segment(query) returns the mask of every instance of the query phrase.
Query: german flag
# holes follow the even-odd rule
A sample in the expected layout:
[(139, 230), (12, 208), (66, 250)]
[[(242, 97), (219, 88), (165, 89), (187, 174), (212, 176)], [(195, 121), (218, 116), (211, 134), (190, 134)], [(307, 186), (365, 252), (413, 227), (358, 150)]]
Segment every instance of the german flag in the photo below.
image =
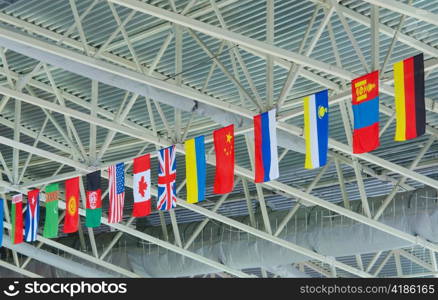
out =
[(396, 115), (396, 126), (395, 141), (403, 141), (415, 138), (424, 134), (425, 132), (425, 109), (424, 86), (424, 64), (423, 53), (394, 64), (394, 79)]

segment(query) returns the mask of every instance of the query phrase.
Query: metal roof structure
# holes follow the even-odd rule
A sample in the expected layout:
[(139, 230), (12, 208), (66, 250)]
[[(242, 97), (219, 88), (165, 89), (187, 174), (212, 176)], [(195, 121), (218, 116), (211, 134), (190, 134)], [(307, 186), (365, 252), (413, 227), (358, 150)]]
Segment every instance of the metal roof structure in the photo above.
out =
[[(55, 253), (60, 250), (123, 276), (134, 277), (138, 274), (108, 261), (106, 255), (124, 235), (165, 248), (217, 269), (221, 276), (276, 276), (262, 268), (238, 270), (192, 251), (185, 245), (178, 228), (182, 224), (199, 222), (198, 236), (208, 221), (218, 222), (309, 257), (309, 261), (293, 264), (302, 272), (312, 277), (437, 276), (436, 244), (385, 224), (379, 219), (398, 192), (411, 191), (424, 187), (438, 188), (438, 119), (437, 114), (438, 68), (438, 0), (147, 0), (0, 0), (0, 156), (2, 197), (9, 200), (13, 194), (101, 169), (118, 162), (126, 162), (127, 186), (124, 220), (121, 224), (109, 224), (103, 217), (103, 225), (93, 230), (83, 226), (77, 235), (82, 250), (90, 249), (89, 254), (64, 244), (65, 234), (54, 242), (39, 236), (37, 247)], [(299, 209), (311, 209), (314, 205), (414, 244), (411, 248), (359, 254), (346, 257), (328, 257), (278, 237), (284, 227)], [(178, 188), (178, 207), (170, 212), (154, 212), (143, 221), (132, 219), (132, 158), (172, 144), (177, 144)], [(394, 141), (395, 120), (392, 64), (419, 53), (425, 53), (426, 135), (403, 143)], [(370, 153), (354, 155), (351, 150), (351, 80), (373, 70), (380, 70), (380, 148)], [(314, 170), (304, 170), (303, 112), (302, 97), (324, 89), (329, 89), (330, 116), (329, 164), (325, 167)], [(278, 117), (280, 176), (279, 180), (254, 185), (252, 166), (252, 116), (275, 107)], [(212, 139), (212, 131), (230, 123), (236, 125), (236, 187), (232, 193), (221, 197), (213, 194), (215, 163)], [(184, 140), (205, 134), (207, 155), (207, 200), (195, 205), (186, 203)], [(12, 251), (13, 255), (2, 260), (0, 266), (28, 276), (40, 276), (26, 269), (29, 259)], [(149, 235), (132, 226), (138, 222), (163, 228), (163, 235), (173, 237), (168, 240)], [(114, 231), (119, 232), (105, 250), (99, 245), (99, 236)], [(252, 216), (255, 211), (262, 216), (263, 224), (237, 222), (239, 216)], [(368, 198), (386, 196), (387, 201), (381, 208), (369, 209)], [(269, 218), (272, 211), (289, 211), (274, 229)], [(152, 160), (152, 184), (156, 185), (157, 160)], [(107, 209), (107, 196), (104, 200), (104, 216)], [(86, 222), (82, 209), (81, 223)], [(103, 192), (108, 188), (104, 179)]]

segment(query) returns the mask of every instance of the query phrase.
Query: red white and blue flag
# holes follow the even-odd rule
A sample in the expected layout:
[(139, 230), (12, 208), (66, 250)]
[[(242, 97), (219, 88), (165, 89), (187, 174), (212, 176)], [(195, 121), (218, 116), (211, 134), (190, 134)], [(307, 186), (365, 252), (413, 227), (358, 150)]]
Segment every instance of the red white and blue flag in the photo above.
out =
[(36, 241), (37, 235), (39, 216), (39, 189), (35, 189), (28, 192), (28, 198), (27, 209), (25, 219), (25, 238), (26, 242), (31, 242)]
[(110, 201), (108, 216), (108, 223), (117, 223), (121, 221), (123, 216), (124, 198), (125, 193), (125, 189), (124, 185), (125, 183), (124, 168), (124, 163), (119, 163), (108, 168), (109, 182), (109, 203)]
[(276, 128), (276, 110), (272, 109), (271, 111), (265, 112), (254, 117), (255, 157), (255, 182), (258, 183), (273, 180), (279, 177), (277, 145)]
[(158, 185), (158, 193), (157, 210), (170, 210), (176, 206), (176, 157), (175, 145), (162, 149), (158, 151), (159, 164)]

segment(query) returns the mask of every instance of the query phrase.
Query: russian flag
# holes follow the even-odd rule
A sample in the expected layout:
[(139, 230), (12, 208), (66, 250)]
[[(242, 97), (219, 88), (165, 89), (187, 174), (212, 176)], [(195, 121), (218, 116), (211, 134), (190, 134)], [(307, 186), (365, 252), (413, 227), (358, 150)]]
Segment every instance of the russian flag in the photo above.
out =
[(277, 145), (276, 126), (276, 108), (271, 110), (253, 117), (254, 119), (255, 152), (255, 182), (258, 183), (273, 180), (279, 177)]

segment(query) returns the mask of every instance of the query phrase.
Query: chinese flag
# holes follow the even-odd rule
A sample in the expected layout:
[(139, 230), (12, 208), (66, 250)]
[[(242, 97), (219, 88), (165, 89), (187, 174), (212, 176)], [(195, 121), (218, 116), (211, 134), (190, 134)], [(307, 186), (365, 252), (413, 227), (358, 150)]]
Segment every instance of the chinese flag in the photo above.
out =
[(234, 182), (234, 125), (230, 125), (228, 126), (214, 131), (214, 143), (216, 155), (216, 169), (214, 189), (214, 194), (225, 194), (230, 192), (233, 190)]
[(65, 192), (66, 212), (64, 221), (64, 225), (63, 232), (66, 233), (72, 233), (78, 231), (78, 225), (79, 217), (78, 213), (79, 205), (79, 177), (75, 177), (65, 181)]

